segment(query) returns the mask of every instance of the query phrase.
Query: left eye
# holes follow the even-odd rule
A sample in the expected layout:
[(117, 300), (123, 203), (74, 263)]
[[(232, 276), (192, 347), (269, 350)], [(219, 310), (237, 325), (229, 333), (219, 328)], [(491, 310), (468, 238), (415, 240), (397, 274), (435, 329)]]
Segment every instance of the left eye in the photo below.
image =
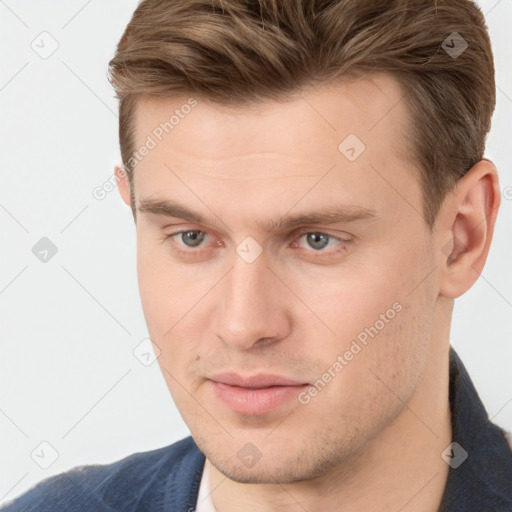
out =
[[(181, 241), (189, 240), (193, 245), (186, 247), (195, 248), (204, 240), (206, 233), (202, 231), (196, 230), (189, 230), (187, 231), (182, 231), (169, 235), (168, 238), (173, 238), (179, 235), (187, 235), (181, 237)], [(188, 238), (189, 234), (191, 236)]]
[(330, 241), (343, 242), (340, 238), (327, 234), (318, 232), (307, 232), (309, 233), (304, 233), (298, 236), (294, 239), (294, 243), (303, 238), (306, 237), (306, 243), (317, 252), (326, 252), (322, 250), (328, 246)]

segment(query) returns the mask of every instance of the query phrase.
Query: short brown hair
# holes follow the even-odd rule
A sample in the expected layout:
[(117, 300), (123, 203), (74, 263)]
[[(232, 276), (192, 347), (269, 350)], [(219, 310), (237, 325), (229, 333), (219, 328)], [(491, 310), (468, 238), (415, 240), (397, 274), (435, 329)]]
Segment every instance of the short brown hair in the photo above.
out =
[[(487, 27), (482, 12), (472, 0), (142, 0), (133, 15), (109, 64), (109, 77), (119, 100), (119, 134), (122, 160), (130, 178), (133, 213), (133, 166), (127, 165), (134, 150), (134, 118), (137, 99), (144, 95), (165, 96), (192, 94), (226, 106), (242, 106), (268, 99), (279, 100), (303, 88), (358, 73), (385, 72), (397, 79), (401, 86), (411, 119), (410, 133), (406, 134), (421, 172), (425, 220), (432, 229), (440, 207), (446, 195), (469, 169), (482, 159), (496, 99), (493, 56)], [(469, 46), (460, 56), (449, 51), (455, 40)]]

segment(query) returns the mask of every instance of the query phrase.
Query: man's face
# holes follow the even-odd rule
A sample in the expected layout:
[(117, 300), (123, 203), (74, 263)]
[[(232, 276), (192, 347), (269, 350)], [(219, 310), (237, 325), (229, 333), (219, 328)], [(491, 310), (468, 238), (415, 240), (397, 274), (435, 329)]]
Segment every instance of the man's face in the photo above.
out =
[[(138, 275), (142, 304), (151, 339), (161, 352), (158, 360), (171, 393), (198, 446), (218, 469), (234, 480), (245, 482), (287, 482), (319, 476), (359, 453), (403, 412), (424, 372), (433, 329), (432, 321), (438, 292), (435, 285), (433, 239), (422, 217), (421, 187), (412, 160), (407, 160), (404, 135), (408, 123), (401, 90), (391, 78), (380, 76), (318, 88), (285, 103), (263, 103), (255, 110), (228, 110), (199, 99), (193, 108), (184, 107), (189, 98), (140, 100), (136, 126), (136, 147), (150, 145), (150, 152), (139, 162), (134, 175), (136, 206), (146, 203), (146, 211), (137, 211)], [(158, 201), (177, 204), (202, 217), (201, 221), (158, 213), (150, 205)], [(302, 216), (343, 209), (349, 214), (333, 223), (310, 220), (287, 225), (288, 217)], [(226, 373), (244, 378), (264, 374), (273, 376), (267, 381), (238, 382), (242, 387), (229, 385)], [(167, 135), (157, 128), (177, 110), (182, 114)], [(299, 385), (268, 388), (278, 382), (275, 376), (292, 380)]]

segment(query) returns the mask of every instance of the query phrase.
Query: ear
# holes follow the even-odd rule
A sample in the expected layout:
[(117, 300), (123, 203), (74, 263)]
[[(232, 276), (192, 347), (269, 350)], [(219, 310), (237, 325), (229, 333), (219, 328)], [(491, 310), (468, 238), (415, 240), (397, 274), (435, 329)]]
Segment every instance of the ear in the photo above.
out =
[(448, 298), (457, 298), (469, 290), (481, 274), (487, 258), (501, 201), (501, 195), (497, 170), (491, 161), (484, 159), (471, 168), (465, 176), (458, 181), (455, 189), (448, 197), (444, 210), (443, 219), (439, 227), (441, 236), (440, 259), (440, 294)]
[(128, 175), (124, 167), (116, 165), (114, 170), (116, 182), (117, 182), (119, 192), (122, 199), (128, 206), (132, 206), (131, 203), (131, 199), (130, 184)]

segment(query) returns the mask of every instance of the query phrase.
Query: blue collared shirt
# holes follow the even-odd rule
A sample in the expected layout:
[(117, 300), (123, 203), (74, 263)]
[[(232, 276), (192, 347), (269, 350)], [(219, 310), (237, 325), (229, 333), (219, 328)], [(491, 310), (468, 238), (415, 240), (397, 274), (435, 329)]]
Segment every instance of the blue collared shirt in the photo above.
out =
[[(147, 452), (136, 453), (110, 464), (80, 466), (42, 481), (13, 501), (0, 509), (3, 512), (190, 512), (195, 511), (205, 457), (190, 436), (169, 446)], [(456, 445), (445, 456), (451, 467), (439, 512), (512, 512), (512, 451), (503, 431), (491, 422), (463, 364), (452, 347), (450, 351), (450, 400), (453, 440)]]

